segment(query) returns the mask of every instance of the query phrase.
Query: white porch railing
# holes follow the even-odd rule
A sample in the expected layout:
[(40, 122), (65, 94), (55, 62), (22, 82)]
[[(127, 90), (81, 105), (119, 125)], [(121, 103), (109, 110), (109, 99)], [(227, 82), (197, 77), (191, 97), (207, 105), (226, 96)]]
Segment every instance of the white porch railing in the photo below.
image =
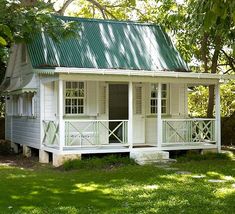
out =
[(72, 120), (65, 120), (65, 146), (74, 146), (87, 147), (107, 145), (113, 145), (116, 143), (124, 145), (128, 144), (127, 138), (127, 134), (128, 120), (78, 120), (80, 121)]
[(215, 143), (215, 119), (214, 119), (195, 118), (197, 119), (164, 119), (162, 120), (163, 124), (163, 146), (164, 144), (189, 143), (196, 143), (196, 142), (200, 143), (204, 142), (211, 143)]
[(59, 146), (59, 126), (57, 122), (53, 121), (45, 121), (44, 119), (43, 124), (44, 134), (43, 141), (42, 143), (47, 146)]

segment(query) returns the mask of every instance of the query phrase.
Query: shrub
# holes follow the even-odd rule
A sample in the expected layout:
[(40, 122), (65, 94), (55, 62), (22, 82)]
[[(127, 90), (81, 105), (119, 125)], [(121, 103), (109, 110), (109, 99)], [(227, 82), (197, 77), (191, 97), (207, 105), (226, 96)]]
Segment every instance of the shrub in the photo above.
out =
[(13, 153), (12, 150), (11, 145), (10, 147), (10, 142), (9, 141), (1, 140), (0, 141), (0, 155), (8, 155)]
[(212, 160), (230, 160), (234, 158), (234, 157), (233, 153), (229, 152), (223, 153), (215, 153), (209, 152), (205, 154), (201, 154), (190, 152), (178, 158), (177, 157), (177, 161), (181, 162), (190, 161), (195, 161)]
[(133, 160), (128, 157), (122, 157), (119, 155), (108, 155), (101, 158), (96, 157), (92, 157), (87, 159), (78, 160), (78, 159), (73, 160), (69, 160), (65, 162), (63, 166), (65, 170), (80, 169), (109, 169), (126, 165), (131, 165), (135, 164), (134, 160)]

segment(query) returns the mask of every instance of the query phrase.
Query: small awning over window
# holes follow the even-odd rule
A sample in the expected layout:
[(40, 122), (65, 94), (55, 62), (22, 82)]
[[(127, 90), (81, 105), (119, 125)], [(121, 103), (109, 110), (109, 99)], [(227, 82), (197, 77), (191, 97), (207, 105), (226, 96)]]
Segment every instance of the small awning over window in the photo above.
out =
[(10, 83), (6, 89), (4, 90), (4, 94), (14, 94), (31, 93), (35, 93), (37, 92), (36, 81), (35, 74), (34, 75), (33, 73), (26, 76), (25, 74), (24, 78), (17, 77), (15, 78), (11, 78)]

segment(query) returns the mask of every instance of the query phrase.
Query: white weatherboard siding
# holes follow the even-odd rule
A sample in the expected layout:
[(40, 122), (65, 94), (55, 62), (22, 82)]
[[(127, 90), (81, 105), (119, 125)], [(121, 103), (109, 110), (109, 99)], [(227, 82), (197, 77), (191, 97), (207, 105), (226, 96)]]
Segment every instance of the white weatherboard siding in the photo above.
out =
[[(188, 105), (187, 94), (187, 86), (185, 84), (181, 84), (180, 86), (179, 84), (179, 113), (180, 117), (184, 117), (186, 116), (187, 118), (188, 112), (188, 108), (187, 110)], [(173, 105), (172, 108), (174, 107)]]
[(36, 148), (39, 148), (40, 144), (40, 123), (39, 119), (29, 119), (25, 117), (13, 117), (12, 120), (12, 142), (16, 143), (21, 144), (29, 145)]
[(21, 144), (29, 145), (36, 148), (39, 148), (40, 144), (40, 96), (39, 91), (38, 89), (36, 96), (35, 94), (36, 101), (34, 107), (35, 117), (31, 117), (23, 116), (22, 117), (16, 116), (12, 116), (12, 142), (16, 143)]
[(88, 81), (86, 85), (87, 91), (87, 114), (90, 116), (97, 116), (97, 86), (98, 82), (94, 81)]
[(5, 116), (5, 139), (7, 140), (11, 140), (11, 136), (12, 130), (11, 124), (12, 116)]
[[(170, 84), (168, 87), (168, 105), (167, 109), (168, 113), (162, 115), (162, 118), (180, 118), (184, 116), (187, 116), (187, 104), (188, 106), (187, 100), (187, 96), (186, 92), (187, 88), (185, 84)], [(145, 135), (146, 135), (145, 139), (147, 144), (152, 144), (156, 145), (157, 143), (157, 136), (158, 138), (157, 131), (157, 115), (150, 115), (149, 100), (150, 92), (149, 87), (150, 89), (149, 84), (145, 84), (145, 91), (146, 91), (144, 99), (146, 104), (145, 107), (146, 108), (145, 113)]]
[(148, 144), (155, 145), (156, 147), (157, 143), (157, 139), (158, 135), (157, 134), (157, 118), (146, 118), (146, 143)]
[[(21, 57), (22, 51), (22, 45), (18, 45), (13, 48), (13, 53), (11, 57), (10, 62), (12, 62), (12, 65), (8, 67), (6, 76), (11, 78), (11, 83), (7, 90), (19, 90), (26, 85), (30, 85), (30, 88), (36, 88), (37, 92), (35, 96), (34, 109), (32, 109), (34, 113), (34, 117), (30, 116), (12, 116), (12, 110), (7, 109), (6, 124), (6, 139), (8, 139), (15, 143), (28, 145), (32, 147), (39, 148), (40, 142), (40, 97), (38, 87), (39, 89), (39, 79), (37, 75), (33, 74), (32, 68), (28, 55), (26, 62), (22, 63)], [(9, 98), (12, 99), (12, 96)]]
[[(54, 83), (56, 82), (49, 82), (51, 83), (44, 84), (44, 93), (43, 91), (44, 97), (44, 105), (43, 110), (44, 108), (44, 114), (45, 120), (55, 120), (56, 118), (57, 109), (57, 105), (56, 86), (58, 85)], [(43, 105), (42, 103), (41, 105)]]

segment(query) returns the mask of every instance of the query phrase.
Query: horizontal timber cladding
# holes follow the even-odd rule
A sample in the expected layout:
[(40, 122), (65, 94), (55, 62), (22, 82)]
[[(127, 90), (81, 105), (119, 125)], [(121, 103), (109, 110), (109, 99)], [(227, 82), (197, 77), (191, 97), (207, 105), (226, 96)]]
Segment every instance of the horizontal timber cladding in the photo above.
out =
[(20, 144), (24, 144), (29, 145), (36, 148), (39, 148), (40, 144), (40, 92), (39, 89), (35, 96), (36, 101), (35, 102), (35, 113), (34, 117), (22, 116), (10, 116), (11, 118), (11, 133), (12, 137), (11, 138), (12, 142)]
[(52, 120), (56, 119), (57, 111), (57, 92), (58, 88), (56, 83), (55, 82), (51, 82), (43, 85), (45, 86), (43, 87), (44, 91), (43, 95), (44, 95), (43, 99), (44, 99), (41, 103), (41, 105), (44, 105), (43, 110), (44, 108), (44, 119), (47, 120)]
[(40, 122), (39, 118), (35, 119), (29, 119), (25, 117), (13, 117), (12, 120), (12, 141), (16, 143), (30, 145), (35, 145), (35, 147), (38, 147), (40, 144)]
[(5, 139), (7, 140), (11, 140), (12, 127), (11, 126), (12, 116), (5, 116)]

